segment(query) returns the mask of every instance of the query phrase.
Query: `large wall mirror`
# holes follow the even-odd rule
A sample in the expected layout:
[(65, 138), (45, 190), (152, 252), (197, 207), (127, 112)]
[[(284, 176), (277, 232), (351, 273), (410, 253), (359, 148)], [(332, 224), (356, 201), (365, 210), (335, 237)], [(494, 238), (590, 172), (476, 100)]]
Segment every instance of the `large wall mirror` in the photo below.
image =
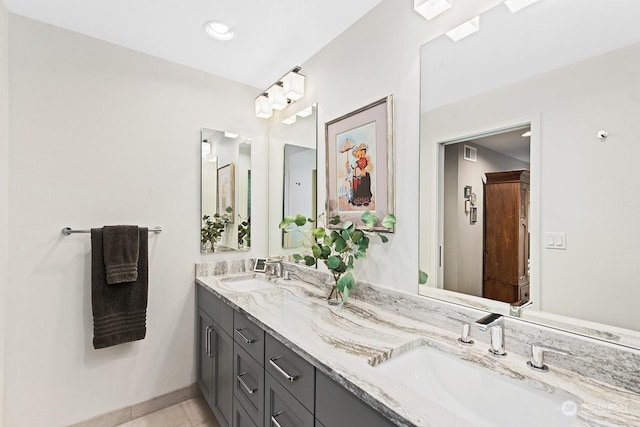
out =
[(250, 250), (251, 242), (251, 138), (236, 133), (202, 128), (201, 133), (201, 243), (201, 253), (213, 253)]
[(317, 201), (317, 103), (300, 110), (290, 117), (271, 126), (269, 130), (269, 189), (269, 255), (274, 256), (286, 254), (298, 251), (304, 242), (299, 239), (304, 238), (298, 233), (284, 233), (277, 227), (284, 216), (294, 216), (298, 214), (302, 214), (309, 218), (315, 218), (318, 214)]
[[(640, 41), (636, 20), (640, 13), (640, 1), (597, 2), (541, 0), (513, 14), (501, 4), (480, 15), (480, 31), (457, 42), (440, 36), (421, 48), (420, 251), (420, 269), (430, 276), (418, 291), (423, 295), (486, 309), (640, 349), (640, 288), (635, 267), (640, 256), (640, 228), (637, 217), (640, 204), (634, 190), (640, 147)], [(511, 307), (529, 302), (533, 305), (523, 310)]]

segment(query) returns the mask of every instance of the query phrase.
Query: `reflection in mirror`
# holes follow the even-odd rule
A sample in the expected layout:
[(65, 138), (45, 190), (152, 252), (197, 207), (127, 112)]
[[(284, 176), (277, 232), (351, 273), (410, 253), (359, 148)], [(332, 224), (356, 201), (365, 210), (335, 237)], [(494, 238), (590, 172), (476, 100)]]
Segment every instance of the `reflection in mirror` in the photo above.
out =
[[(284, 183), (283, 216), (294, 216), (301, 214), (308, 218), (317, 218), (317, 213), (316, 201), (317, 197), (316, 188), (317, 171), (316, 166), (316, 149), (290, 143), (286, 143), (284, 147), (284, 170), (283, 179)], [(302, 246), (304, 237), (301, 233), (283, 233), (282, 248), (298, 248)], [(312, 224), (308, 223), (300, 228), (301, 231), (310, 228)]]
[(201, 236), (201, 249), (202, 253), (248, 250), (250, 246), (251, 188), (251, 138), (234, 133), (202, 128), (201, 133), (201, 217), (202, 221)]
[(314, 219), (317, 215), (317, 187), (316, 183), (317, 169), (317, 103), (303, 109), (291, 117), (270, 127), (269, 132), (269, 185), (270, 189), (269, 200), (269, 256), (276, 256), (294, 252), (302, 243), (299, 239), (299, 233), (284, 233), (279, 229), (278, 225), (284, 216), (301, 214)]
[(459, 142), (441, 143), (440, 150), (444, 152), (440, 177), (443, 206), (441, 230), (443, 252), (441, 276), (432, 284), (446, 290), (511, 303), (524, 303), (529, 300), (528, 237), (529, 195), (528, 191), (530, 163), (529, 142), (530, 130), (528, 126), (475, 137)]
[[(429, 274), (429, 282), (419, 287), (421, 294), (510, 315), (508, 302), (522, 302), (526, 294), (526, 273), (529, 273), (529, 294), (534, 305), (519, 314), (524, 319), (640, 349), (640, 313), (636, 306), (640, 298), (634, 266), (640, 254), (636, 230), (638, 202), (628, 191), (635, 182), (640, 146), (636, 141), (640, 131), (640, 38), (635, 17), (640, 16), (640, 1), (595, 2), (541, 0), (512, 15), (502, 3), (481, 15), (482, 29), (457, 43), (441, 36), (421, 47), (420, 269)], [(444, 164), (470, 165), (464, 156), (477, 156), (476, 165), (484, 156), (480, 137), (530, 125), (530, 165), (513, 164), (499, 167), (500, 171), (528, 170), (529, 208), (522, 198), (518, 233), (507, 239), (505, 226), (489, 234), (489, 186), (495, 178), (488, 169), (470, 179), (453, 172)], [(489, 295), (486, 288), (488, 237), (496, 239), (495, 248), (518, 256), (518, 271), (510, 270), (515, 280), (508, 297)], [(520, 173), (518, 188), (526, 189), (527, 174)], [(501, 267), (512, 261), (497, 260)], [(485, 255), (478, 250), (481, 240)], [(467, 235), (475, 227), (476, 236)], [(507, 249), (515, 238), (517, 245)]]

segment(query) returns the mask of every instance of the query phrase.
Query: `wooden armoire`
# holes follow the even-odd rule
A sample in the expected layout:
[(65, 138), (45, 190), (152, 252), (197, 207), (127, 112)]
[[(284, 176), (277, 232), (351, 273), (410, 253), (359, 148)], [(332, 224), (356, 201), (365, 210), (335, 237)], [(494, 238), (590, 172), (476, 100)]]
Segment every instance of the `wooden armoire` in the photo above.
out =
[(483, 297), (510, 303), (529, 300), (529, 275), (528, 271), (529, 251), (529, 234), (528, 227), (529, 205), (529, 171), (523, 170), (486, 173), (486, 183), (484, 187), (484, 249), (483, 272)]

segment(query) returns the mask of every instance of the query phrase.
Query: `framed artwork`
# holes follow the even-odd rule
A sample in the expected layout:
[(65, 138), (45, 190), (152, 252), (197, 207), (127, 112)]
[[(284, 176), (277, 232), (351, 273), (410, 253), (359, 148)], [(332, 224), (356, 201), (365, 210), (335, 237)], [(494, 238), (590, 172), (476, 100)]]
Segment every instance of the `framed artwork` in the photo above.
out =
[[(361, 215), (366, 211), (370, 211), (381, 221), (387, 213), (393, 213), (394, 207), (393, 142), (393, 99), (391, 95), (325, 124), (327, 179), (327, 220), (338, 214), (342, 221), (351, 221), (362, 226)], [(389, 228), (378, 225), (374, 229), (378, 231), (393, 232), (393, 228)], [(341, 225), (333, 226), (329, 228), (339, 228)]]
[(230, 163), (217, 169), (217, 213), (222, 216), (226, 211), (227, 207), (231, 207), (232, 211), (232, 219), (233, 216), (235, 196), (234, 173), (234, 163)]

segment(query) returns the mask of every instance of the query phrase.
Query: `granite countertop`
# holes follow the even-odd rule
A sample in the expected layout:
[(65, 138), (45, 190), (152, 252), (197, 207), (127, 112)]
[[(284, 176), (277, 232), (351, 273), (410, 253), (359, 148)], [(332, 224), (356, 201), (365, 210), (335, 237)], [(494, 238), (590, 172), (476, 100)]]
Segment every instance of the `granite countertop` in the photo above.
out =
[(376, 365), (405, 351), (421, 345), (432, 347), (516, 380), (524, 382), (534, 389), (541, 390), (578, 403), (580, 408), (571, 425), (607, 426), (612, 425), (640, 425), (640, 396), (624, 389), (613, 386), (555, 367), (549, 372), (536, 372), (526, 366), (527, 358), (511, 353), (507, 358), (496, 358), (487, 352), (486, 345), (462, 346), (457, 343), (458, 335), (450, 332), (352, 298), (345, 306), (329, 306), (326, 301), (326, 289), (297, 280), (276, 279), (272, 283), (276, 286), (249, 292), (237, 292), (226, 281), (255, 276), (251, 272), (220, 275), (195, 277), (197, 282), (251, 319), (269, 333), (279, 339), (320, 370), (351, 391), (395, 423), (402, 426), (438, 426), (442, 425), (473, 426), (473, 422), (461, 418), (444, 407), (418, 394), (376, 370)]

